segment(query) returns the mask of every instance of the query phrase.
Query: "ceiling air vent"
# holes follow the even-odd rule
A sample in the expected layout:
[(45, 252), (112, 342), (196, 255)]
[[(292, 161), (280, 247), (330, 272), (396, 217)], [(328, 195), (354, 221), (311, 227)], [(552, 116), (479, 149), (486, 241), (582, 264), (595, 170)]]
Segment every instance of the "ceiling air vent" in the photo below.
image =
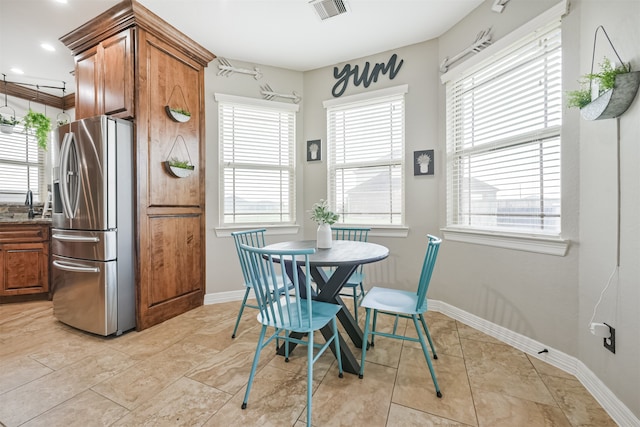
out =
[(347, 13), (347, 6), (345, 0), (313, 0), (309, 2), (314, 8), (319, 17), (323, 20), (342, 14)]

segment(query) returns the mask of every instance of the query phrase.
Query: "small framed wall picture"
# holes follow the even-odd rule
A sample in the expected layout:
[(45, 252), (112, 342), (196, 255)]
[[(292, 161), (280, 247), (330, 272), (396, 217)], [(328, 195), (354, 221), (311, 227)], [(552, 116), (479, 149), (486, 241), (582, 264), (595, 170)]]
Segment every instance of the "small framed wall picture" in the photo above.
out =
[(434, 175), (434, 149), (428, 150), (414, 151), (414, 176), (423, 175)]
[(321, 139), (316, 140), (311, 140), (307, 141), (306, 145), (307, 161), (311, 162), (312, 161), (321, 161), (321, 154), (322, 150), (321, 143)]

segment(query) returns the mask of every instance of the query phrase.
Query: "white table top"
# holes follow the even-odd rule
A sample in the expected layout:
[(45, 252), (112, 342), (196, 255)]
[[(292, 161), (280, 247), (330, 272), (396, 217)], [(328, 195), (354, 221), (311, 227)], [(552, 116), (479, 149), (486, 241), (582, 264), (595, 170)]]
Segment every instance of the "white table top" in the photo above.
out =
[(315, 240), (306, 240), (304, 241), (289, 241), (277, 243), (265, 246), (265, 249), (276, 250), (285, 250), (315, 248), (317, 253), (309, 255), (309, 263), (314, 266), (334, 266), (360, 264), (372, 263), (387, 258), (389, 254), (389, 250), (384, 246), (373, 243), (343, 240), (333, 240), (331, 249), (317, 249)]

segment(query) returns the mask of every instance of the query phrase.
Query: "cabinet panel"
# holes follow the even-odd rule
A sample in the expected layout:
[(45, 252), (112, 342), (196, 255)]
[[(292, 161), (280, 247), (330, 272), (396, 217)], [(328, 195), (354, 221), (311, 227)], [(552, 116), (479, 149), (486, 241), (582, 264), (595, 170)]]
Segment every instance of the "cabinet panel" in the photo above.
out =
[(127, 30), (102, 42), (101, 45), (103, 51), (102, 66), (102, 80), (103, 110), (104, 114), (111, 115), (122, 118), (133, 117), (133, 58), (131, 50), (131, 46), (132, 30)]
[(6, 244), (0, 245), (0, 260), (2, 267), (2, 274), (0, 294), (4, 296), (21, 295), (47, 292), (49, 287), (48, 260), (49, 262), (49, 245), (46, 241), (45, 243), (24, 243)]
[(181, 215), (169, 216), (161, 215), (148, 218), (147, 240), (149, 247), (148, 258), (142, 259), (143, 276), (150, 279), (139, 288), (138, 328), (143, 329), (194, 308), (202, 304), (204, 288), (202, 261), (202, 255), (204, 251), (201, 230), (202, 215)]
[(76, 119), (80, 119), (94, 116), (99, 114), (98, 99), (98, 79), (99, 79), (97, 66), (98, 56), (98, 46), (80, 55), (76, 59), (76, 73), (75, 77), (77, 82), (76, 89), (75, 115)]

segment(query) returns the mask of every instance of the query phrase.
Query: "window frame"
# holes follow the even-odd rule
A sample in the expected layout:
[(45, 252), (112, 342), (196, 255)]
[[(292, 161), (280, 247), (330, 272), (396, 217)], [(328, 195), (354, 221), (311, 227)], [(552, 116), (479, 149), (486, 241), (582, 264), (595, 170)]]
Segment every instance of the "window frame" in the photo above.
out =
[[(228, 236), (232, 231), (255, 228), (257, 226), (263, 226), (271, 230), (276, 230), (278, 234), (292, 234), (297, 232), (296, 207), (297, 168), (296, 161), (296, 134), (298, 105), (264, 100), (239, 96), (216, 93), (214, 98), (218, 103), (218, 117), (219, 193), (219, 227), (215, 228), (218, 236)], [(258, 170), (266, 168), (271, 169), (277, 168), (290, 171), (290, 189), (288, 193), (289, 213), (291, 221), (225, 222), (225, 172), (229, 167), (224, 160), (224, 151), (223, 124), (221, 120), (222, 109), (229, 106), (271, 112), (291, 114), (292, 125), (289, 133), (291, 137), (287, 145), (290, 149), (289, 156), (289, 167), (260, 164), (253, 165), (244, 163), (245, 167)]]
[[(336, 207), (336, 180), (334, 175), (337, 170), (369, 166), (386, 167), (400, 166), (400, 186), (400, 220), (398, 224), (386, 223), (352, 222), (342, 222), (342, 216), (338, 223), (339, 225), (368, 226), (372, 228), (370, 235), (375, 236), (400, 237), (406, 237), (408, 230), (406, 223), (406, 210), (405, 206), (406, 192), (405, 180), (406, 164), (405, 154), (406, 146), (406, 95), (408, 91), (408, 85), (402, 85), (339, 98), (324, 101), (323, 105), (326, 109), (327, 131), (327, 197), (332, 208)], [(331, 122), (331, 110), (347, 108), (351, 106), (355, 108), (365, 105), (373, 105), (377, 102), (394, 102), (399, 99), (403, 102), (401, 133), (401, 151), (398, 157), (392, 160), (357, 162), (350, 162), (339, 167), (332, 162), (334, 152), (336, 148), (335, 143), (332, 139)], [(392, 211), (387, 214), (393, 215)]]
[[(564, 218), (560, 217), (560, 233), (556, 235), (471, 229), (452, 226), (447, 223), (441, 228), (444, 238), (451, 241), (484, 245), (507, 249), (524, 251), (559, 256), (565, 256), (572, 241), (562, 237), (563, 224)], [(561, 19), (568, 11), (568, 4), (567, 0), (563, 0), (556, 5), (532, 19), (478, 54), (470, 58), (441, 76), (442, 83), (446, 83), (451, 80), (459, 78), (465, 72), (495, 55), (502, 50), (556, 19)], [(558, 137), (562, 137), (561, 130)], [(560, 204), (564, 202), (561, 197)], [(562, 23), (560, 27), (562, 32)]]
[[(47, 156), (45, 151), (39, 148), (36, 138), (32, 129), (27, 131), (21, 121), (14, 126), (12, 134), (0, 133), (0, 169), (8, 165), (12, 165), (27, 168), (27, 180), (26, 189), (21, 189), (15, 188), (8, 191), (4, 191), (0, 190), (0, 204), (7, 205), (20, 204), (24, 204), (24, 199), (29, 188), (33, 193), (33, 204), (41, 204), (44, 200), (44, 196), (47, 192), (46, 165)], [(9, 144), (5, 144), (5, 138), (9, 139), (16, 140), (15, 135), (20, 135), (25, 138), (25, 147), (24, 158), (19, 160), (13, 160), (5, 159), (3, 152)], [(37, 182), (34, 184), (30, 182), (30, 175), (28, 171), (33, 168), (36, 168), (38, 172)], [(29, 155), (34, 152), (38, 153), (35, 161), (29, 161)], [(8, 153), (7, 155), (12, 154), (16, 153)]]

